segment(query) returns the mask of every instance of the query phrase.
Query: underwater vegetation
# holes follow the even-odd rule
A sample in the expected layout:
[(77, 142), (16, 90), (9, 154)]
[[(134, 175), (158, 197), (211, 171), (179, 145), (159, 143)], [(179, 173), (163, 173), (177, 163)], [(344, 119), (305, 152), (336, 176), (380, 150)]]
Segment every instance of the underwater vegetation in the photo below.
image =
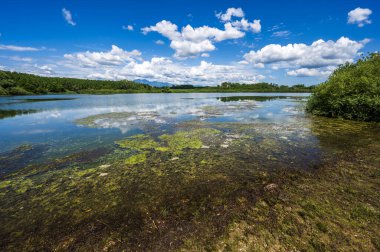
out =
[(0, 179), (7, 174), (11, 173), (23, 168), (34, 161), (42, 157), (44, 152), (47, 150), (48, 146), (44, 145), (34, 145), (26, 144), (22, 145), (11, 151), (0, 153)]
[[(375, 251), (380, 249), (380, 201), (380, 144), (379, 125), (368, 123), (295, 115), (294, 120), (283, 123), (268, 123), (206, 122), (198, 118), (174, 124), (172, 128), (148, 128), (142, 133), (124, 137), (116, 141), (112, 148), (104, 148), (100, 145), (88, 150), (82, 150), (66, 156), (40, 160), (36, 152), (46, 153), (40, 146), (26, 145), (0, 156), (2, 175), (0, 182), (0, 250), (5, 251), (68, 250), (89, 251), (170, 251), (174, 250), (189, 251), (235, 251), (239, 249), (249, 251)], [(99, 120), (128, 118), (137, 114), (131, 113), (114, 113), (93, 116), (76, 122), (86, 127), (99, 127)], [(33, 156), (38, 161), (30, 164), (21, 161)], [(156, 114), (144, 113), (148, 121), (155, 119)], [(17, 169), (8, 169), (15, 164), (19, 165)]]

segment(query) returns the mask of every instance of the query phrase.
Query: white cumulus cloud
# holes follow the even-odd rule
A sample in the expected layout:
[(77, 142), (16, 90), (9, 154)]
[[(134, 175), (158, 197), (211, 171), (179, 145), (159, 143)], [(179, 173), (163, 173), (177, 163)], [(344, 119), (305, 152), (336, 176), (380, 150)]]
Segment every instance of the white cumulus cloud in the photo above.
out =
[(259, 50), (247, 52), (244, 56), (245, 61), (250, 63), (257, 68), (262, 68), (269, 64), (274, 71), (282, 68), (291, 69), (287, 71), (287, 75), (292, 76), (304, 77), (317, 76), (328, 76), (337, 66), (346, 62), (353, 62), (355, 58), (359, 55), (361, 50), (369, 40), (365, 39), (361, 41), (355, 41), (345, 37), (342, 37), (336, 41), (331, 40), (325, 41), (321, 39), (316, 41), (309, 45), (305, 44), (290, 44), (286, 45), (272, 44), (266, 46)]
[(163, 20), (152, 26), (143, 28), (142, 30), (144, 34), (151, 32), (157, 32), (171, 41), (170, 46), (175, 52), (175, 57), (184, 58), (198, 55), (198, 54), (215, 50), (214, 42), (218, 42), (229, 39), (235, 39), (243, 37), (245, 34), (234, 27), (230, 23), (226, 23), (223, 30), (216, 28), (205, 26), (194, 28), (192, 26), (188, 25), (182, 28), (181, 33), (178, 29), (178, 26), (169, 21)]
[(361, 8), (359, 7), (355, 9), (350, 11), (348, 14), (348, 23), (351, 24), (356, 24), (359, 26), (357, 27), (362, 27), (367, 24), (371, 24), (371, 20), (369, 18), (372, 13), (372, 10), (367, 8)]
[(113, 44), (111, 50), (106, 52), (82, 52), (71, 54), (64, 54), (64, 58), (74, 61), (79, 64), (85, 67), (95, 67), (103, 65), (122, 65), (127, 62), (135, 61), (140, 59), (141, 53), (139, 50), (126, 51), (120, 48)]
[(76, 24), (73, 19), (72, 16), (71, 12), (65, 8), (62, 9), (62, 14), (67, 23), (73, 26), (77, 25)]
[(187, 57), (199, 54), (200, 53), (211, 51), (215, 50), (215, 46), (213, 45), (211, 41), (207, 39), (199, 42), (194, 42), (186, 40), (175, 40), (171, 42), (170, 47), (176, 51), (175, 56), (180, 58), (183, 57)]
[[(191, 25), (187, 25), (179, 29), (177, 25), (167, 20), (163, 20), (151, 26), (142, 28), (143, 35), (152, 32), (156, 32), (167, 38), (171, 41), (170, 46), (175, 52), (174, 56), (180, 58), (184, 58), (198, 56), (216, 49), (215, 43), (226, 40), (243, 38), (245, 35), (245, 31), (249, 31), (255, 33), (261, 32), (261, 27), (260, 20), (255, 20), (251, 22), (244, 18), (244, 11), (240, 8), (229, 8), (226, 12), (217, 14), (218, 18), (224, 22), (224, 29), (221, 29), (205, 25), (200, 27), (192, 27)], [(231, 21), (232, 17), (237, 17), (242, 18), (239, 20)]]
[(239, 17), (241, 18), (245, 16), (244, 12), (243, 12), (242, 8), (228, 8), (225, 13), (219, 13), (215, 15), (221, 20), (225, 22), (230, 21), (232, 17)]
[[(245, 15), (244, 11), (240, 8), (228, 8), (225, 13), (219, 13), (215, 15), (223, 22), (231, 22), (232, 26), (241, 29), (245, 31), (250, 31), (254, 33), (258, 33), (261, 32), (261, 21), (259, 20), (254, 20), (253, 22), (249, 22), (245, 17), (244, 19)], [(232, 21), (232, 17), (242, 18), (240, 20)]]
[(324, 76), (326, 77), (330, 75), (333, 70), (334, 69), (329, 68), (323, 69), (317, 69), (301, 68), (296, 70), (288, 71), (287, 74), (288, 76), (301, 77), (315, 77)]
[(270, 44), (257, 51), (250, 51), (244, 55), (245, 60), (254, 64), (260, 63), (265, 64), (276, 64), (280, 68), (286, 68), (290, 66), (296, 66), (301, 67), (314, 68), (332, 65), (337, 65), (342, 64), (348, 61), (352, 62), (354, 58), (358, 55), (359, 50), (362, 49), (369, 40), (357, 41), (353, 41), (346, 37), (342, 37), (336, 41), (329, 40), (325, 41), (321, 39), (316, 41), (309, 45), (303, 44), (289, 44), (284, 46), (277, 44)]
[[(166, 82), (176, 84), (216, 85), (224, 81), (251, 83), (261, 81), (266, 77), (253, 71), (249, 66), (239, 65), (229, 65), (215, 64), (203, 60), (197, 65), (188, 65), (181, 61), (177, 62), (165, 57), (154, 57), (149, 60), (135, 60), (136, 57), (140, 57), (140, 53), (133, 53), (125, 51), (113, 45), (113, 50), (106, 52), (82, 52), (65, 55), (66, 62), (60, 62), (61, 66), (74, 77), (104, 79), (116, 80), (125, 79), (133, 80), (136, 79), (147, 79), (151, 81), (155, 81)], [(209, 56), (204, 53), (203, 57)], [(135, 50), (131, 52), (139, 52)]]
[(231, 24), (235, 27), (241, 28), (242, 29), (246, 31), (250, 31), (254, 33), (257, 33), (261, 32), (261, 25), (260, 20), (255, 20), (252, 22), (247, 22), (249, 21), (243, 18), (241, 20), (235, 21)]

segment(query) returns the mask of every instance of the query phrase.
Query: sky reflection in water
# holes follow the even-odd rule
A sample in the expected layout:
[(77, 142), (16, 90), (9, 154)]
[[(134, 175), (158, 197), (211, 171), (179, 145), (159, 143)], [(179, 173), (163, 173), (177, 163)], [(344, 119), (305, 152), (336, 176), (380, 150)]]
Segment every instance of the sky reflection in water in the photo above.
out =
[[(308, 94), (237, 93), (232, 94), (131, 94), (109, 95), (64, 95), (13, 97), (0, 97), (0, 111), (20, 111), (19, 115), (4, 118), (0, 120), (0, 137), (1, 141), (0, 152), (9, 151), (23, 144), (46, 143), (51, 147), (51, 153), (58, 153), (65, 154), (72, 151), (85, 148), (94, 144), (112, 144), (116, 140), (122, 137), (142, 132), (141, 123), (157, 125), (167, 129), (181, 122), (189, 120), (199, 120), (207, 122), (277, 123), (281, 124), (295, 122), (295, 115), (302, 116), (303, 112), (298, 108), (300, 104), (299, 99), (306, 98)], [(123, 113), (121, 112), (134, 113), (134, 115), (127, 118), (118, 119), (110, 118), (101, 120), (97, 127), (91, 128), (78, 125), (74, 121), (90, 116), (109, 113)], [(46, 101), (40, 100), (30, 102), (28, 99), (47, 99)], [(22, 113), (22, 111), (32, 111), (29, 113)]]

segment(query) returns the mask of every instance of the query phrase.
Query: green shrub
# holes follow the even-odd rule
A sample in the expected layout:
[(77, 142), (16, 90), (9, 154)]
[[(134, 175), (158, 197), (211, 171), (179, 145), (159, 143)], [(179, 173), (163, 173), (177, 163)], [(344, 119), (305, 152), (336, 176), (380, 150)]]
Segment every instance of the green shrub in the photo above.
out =
[(380, 121), (380, 53), (373, 53), (366, 57), (357, 61), (356, 63), (346, 63), (333, 72), (327, 81), (317, 86), (314, 91), (307, 104), (307, 111), (313, 114), (318, 115), (332, 117), (339, 117), (347, 119), (366, 121)]
[(0, 86), (4, 88), (10, 88), (16, 86), (16, 82), (15, 84), (14, 80), (10, 79), (0, 79)]
[(5, 72), (4, 71), (0, 71), (0, 80), (9, 79), (9, 75)]
[(34, 93), (31, 93), (20, 87), (16, 86), (17, 87), (13, 87), (9, 89), (9, 94), (12, 95), (29, 95)]
[(7, 90), (3, 88), (0, 86), (0, 96), (8, 95), (8, 94)]

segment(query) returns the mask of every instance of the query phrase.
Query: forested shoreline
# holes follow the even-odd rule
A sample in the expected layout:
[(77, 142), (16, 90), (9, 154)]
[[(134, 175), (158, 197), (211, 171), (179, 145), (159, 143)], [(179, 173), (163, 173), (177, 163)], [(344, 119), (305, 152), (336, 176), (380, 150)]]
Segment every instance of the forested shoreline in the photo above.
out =
[(311, 92), (315, 86), (307, 87), (301, 84), (292, 86), (280, 85), (262, 82), (264, 83), (245, 84), (225, 82), (217, 86), (202, 86), (202, 87), (190, 85), (174, 85), (171, 87), (154, 87), (149, 85), (127, 80), (112, 81), (110, 80), (99, 80), (53, 77), (44, 77), (31, 74), (6, 71), (0, 71), (0, 95), (4, 96), (9, 95), (31, 95), (36, 94), (40, 95), (47, 94), (72, 94), (76, 93), (81, 94), (105, 94), (128, 93), (173, 93), (208, 92)]
[(0, 71), (0, 95), (24, 95), (43, 94), (66, 93), (132, 93), (147, 92), (145, 93), (153, 92), (154, 88), (148, 85), (125, 80), (120, 81), (98, 80), (81, 79), (73, 78), (45, 77), (23, 73), (4, 71)]

